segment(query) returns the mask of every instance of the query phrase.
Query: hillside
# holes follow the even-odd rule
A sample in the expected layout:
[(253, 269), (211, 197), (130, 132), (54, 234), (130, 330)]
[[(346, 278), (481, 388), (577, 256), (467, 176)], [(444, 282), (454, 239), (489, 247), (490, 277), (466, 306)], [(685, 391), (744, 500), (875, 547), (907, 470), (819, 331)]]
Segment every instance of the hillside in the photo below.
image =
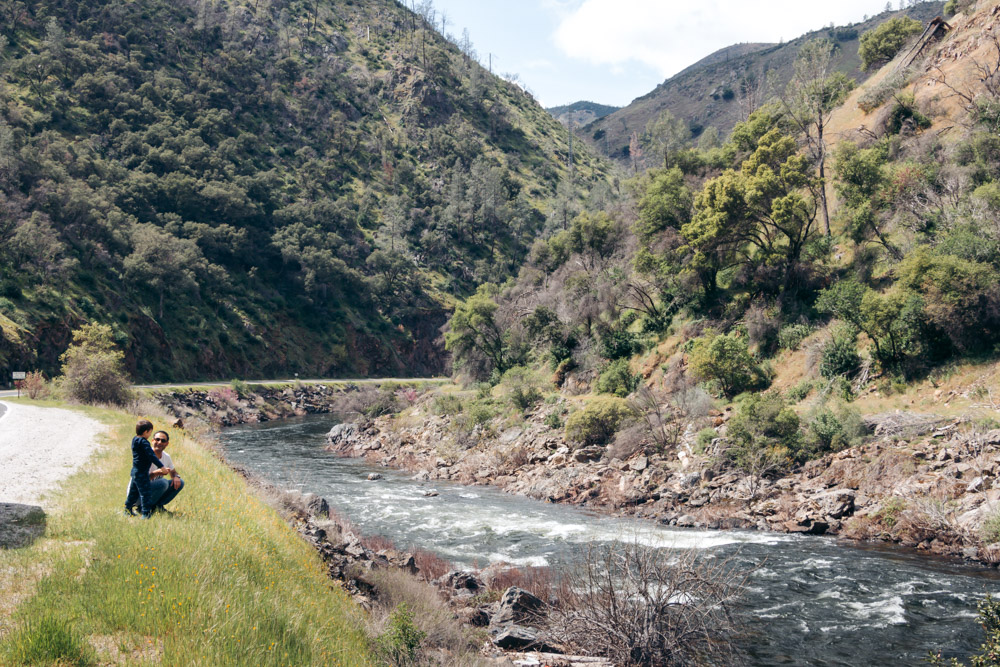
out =
[(579, 101), (572, 104), (548, 108), (547, 111), (564, 125), (568, 126), (572, 123), (572, 127), (582, 127), (621, 108), (587, 101)]
[(112, 324), (136, 380), (160, 380), (289, 374), (418, 374), (440, 371), (444, 356), (436, 340), (451, 304), (485, 279), (502, 280), (516, 271), (552, 209), (556, 193), (569, 202), (606, 178), (606, 167), (584, 149), (575, 150), (573, 180), (568, 177), (568, 133), (525, 92), (483, 70), (470, 43), (459, 46), (437, 33), (432, 9), (424, 17), (382, 0), (207, 3), (159, 0), (111, 2), (16, 2), (4, 22), (0, 64), (0, 369), (55, 371), (72, 329), (88, 320)]
[(794, 60), (801, 46), (807, 41), (818, 38), (829, 38), (839, 46), (834, 63), (835, 68), (860, 82), (865, 80), (869, 74), (860, 71), (860, 61), (857, 55), (859, 36), (892, 16), (905, 15), (926, 22), (942, 13), (943, 2), (924, 2), (898, 12), (884, 12), (863, 22), (814, 31), (782, 44), (744, 44), (731, 46), (710, 55), (663, 82), (650, 92), (623, 108), (580, 129), (577, 133), (603, 154), (622, 161), (628, 157), (630, 137), (635, 131), (641, 137), (648, 123), (666, 110), (687, 123), (695, 140), (706, 128), (715, 127), (724, 138), (737, 122), (745, 118), (748, 112), (784, 88), (791, 77)]

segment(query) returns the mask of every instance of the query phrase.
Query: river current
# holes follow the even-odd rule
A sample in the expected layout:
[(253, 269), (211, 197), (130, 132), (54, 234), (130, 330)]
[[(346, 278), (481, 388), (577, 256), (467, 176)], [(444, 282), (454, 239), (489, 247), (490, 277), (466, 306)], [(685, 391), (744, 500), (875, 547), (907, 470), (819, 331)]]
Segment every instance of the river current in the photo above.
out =
[[(317, 493), (367, 534), (383, 535), (402, 548), (421, 547), (467, 568), (501, 560), (512, 564), (559, 567), (571, 564), (591, 543), (632, 538), (663, 549), (696, 549), (707, 558), (729, 558), (754, 570), (743, 600), (750, 634), (748, 650), (751, 665), (920, 665), (931, 651), (964, 659), (982, 643), (982, 634), (976, 621), (976, 603), (987, 593), (1000, 593), (998, 572), (899, 549), (857, 546), (830, 538), (745, 531), (709, 531), (663, 527), (655, 523), (613, 518), (573, 507), (548, 504), (508, 494), (491, 487), (470, 487), (438, 481), (415, 482), (408, 473), (375, 467), (361, 460), (340, 458), (324, 450), (325, 435), (338, 419), (325, 415), (225, 429), (220, 438), (229, 460), (252, 470), (282, 488)], [(369, 472), (381, 472), (382, 480), (367, 481)]]

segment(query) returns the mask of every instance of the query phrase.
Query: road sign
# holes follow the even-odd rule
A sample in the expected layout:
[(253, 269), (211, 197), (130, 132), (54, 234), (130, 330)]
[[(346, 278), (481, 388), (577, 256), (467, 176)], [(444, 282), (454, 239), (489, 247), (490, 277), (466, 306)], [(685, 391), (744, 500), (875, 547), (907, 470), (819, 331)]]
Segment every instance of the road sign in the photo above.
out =
[(22, 380), (26, 379), (26, 372), (22, 371), (14, 371), (16, 372), (12, 372), (12, 379), (15, 380)]

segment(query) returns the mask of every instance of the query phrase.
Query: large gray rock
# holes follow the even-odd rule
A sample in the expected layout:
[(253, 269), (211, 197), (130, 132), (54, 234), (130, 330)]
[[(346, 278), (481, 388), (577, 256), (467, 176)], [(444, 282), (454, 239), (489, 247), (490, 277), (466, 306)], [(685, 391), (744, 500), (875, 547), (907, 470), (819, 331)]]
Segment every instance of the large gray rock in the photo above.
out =
[(305, 510), (311, 515), (325, 518), (329, 518), (329, 505), (325, 498), (312, 493), (307, 493), (302, 495), (302, 500)]
[(357, 423), (344, 423), (333, 426), (327, 435), (327, 442), (332, 445), (347, 444), (354, 444), (359, 440)]
[(472, 572), (464, 571), (452, 571), (439, 578), (436, 583), (447, 592), (452, 597), (472, 597), (480, 593), (485, 591), (485, 585), (481, 579)]
[(45, 532), (46, 524), (46, 516), (41, 507), (16, 503), (0, 503), (0, 548), (7, 549), (28, 546)]
[(544, 604), (542, 600), (518, 587), (510, 587), (504, 593), (500, 601), (497, 612), (491, 621), (493, 626), (501, 626), (513, 623), (531, 622), (537, 620), (542, 611)]

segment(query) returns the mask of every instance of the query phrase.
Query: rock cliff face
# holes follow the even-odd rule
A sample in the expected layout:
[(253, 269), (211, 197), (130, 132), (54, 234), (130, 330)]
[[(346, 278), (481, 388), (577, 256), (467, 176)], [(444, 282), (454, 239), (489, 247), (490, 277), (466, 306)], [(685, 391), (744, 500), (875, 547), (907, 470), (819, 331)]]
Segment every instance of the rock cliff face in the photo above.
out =
[(843, 536), (848, 538), (889, 541), (939, 554), (959, 556), (994, 564), (1000, 561), (1000, 545), (984, 545), (979, 533), (982, 523), (1000, 504), (1000, 430), (977, 432), (954, 421), (912, 417), (902, 413), (869, 418), (877, 439), (862, 447), (849, 449), (812, 461), (784, 476), (755, 476), (728, 469), (704, 455), (695, 455), (685, 438), (675, 450), (641, 449), (624, 460), (612, 458), (604, 447), (576, 447), (566, 441), (562, 433), (543, 424), (541, 414), (529, 415), (522, 424), (497, 432), (479, 427), (459, 438), (450, 418), (418, 413), (403, 420), (384, 417), (355, 426), (341, 426), (330, 433), (328, 449), (345, 456), (362, 457), (380, 465), (411, 470), (424, 479), (445, 479), (467, 484), (488, 484), (544, 501), (573, 503), (646, 518), (681, 527), (742, 528)]

